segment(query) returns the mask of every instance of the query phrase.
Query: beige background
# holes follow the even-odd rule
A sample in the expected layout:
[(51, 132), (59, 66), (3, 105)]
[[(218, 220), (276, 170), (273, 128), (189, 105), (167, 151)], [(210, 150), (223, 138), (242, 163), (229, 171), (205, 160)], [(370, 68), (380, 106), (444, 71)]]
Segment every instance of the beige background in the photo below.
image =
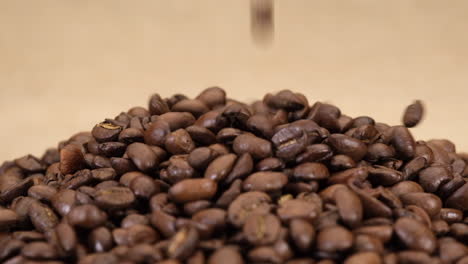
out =
[(90, 129), (95, 123), (136, 105), (146, 105), (149, 94), (157, 92), (166, 97), (177, 91), (193, 96), (209, 85), (219, 85), (225, 88), (233, 98), (248, 100), (258, 98), (267, 91), (289, 88), (306, 93), (311, 101), (323, 100), (338, 104), (346, 115), (372, 115), (380, 121), (397, 124), (406, 105), (416, 98), (424, 100), (427, 106), (427, 118), (414, 132), (420, 139), (447, 137), (457, 143), (460, 150), (468, 151), (466, 114), (468, 110), (466, 99), (468, 92), (468, 1), (395, 0), (389, 1), (365, 0), (276, 0), (276, 40), (267, 50), (252, 44), (249, 28), (249, 2), (245, 0), (127, 0), (0, 0), (0, 160), (10, 159), (30, 152), (39, 155), (48, 147), (78, 131)]

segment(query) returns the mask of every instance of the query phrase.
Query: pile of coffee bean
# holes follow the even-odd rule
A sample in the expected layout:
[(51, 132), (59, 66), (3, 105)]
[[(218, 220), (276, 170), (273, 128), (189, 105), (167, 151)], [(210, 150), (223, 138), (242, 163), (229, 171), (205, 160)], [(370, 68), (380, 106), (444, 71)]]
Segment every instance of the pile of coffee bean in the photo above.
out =
[(417, 100), (407, 108), (402, 119), (403, 125), (392, 126), (377, 122), (369, 116), (351, 117), (344, 115), (335, 105), (319, 102), (311, 103), (304, 95), (287, 90), (265, 95), (263, 99), (249, 104), (227, 98), (224, 89), (211, 86), (192, 99), (180, 93), (164, 99), (158, 94), (151, 96), (148, 108), (136, 107), (95, 125), (90, 132), (79, 133), (49, 150), (40, 158), (30, 155), (2, 164), (0, 171), (0, 262), (9, 264), (24, 263), (91, 263), (230, 264), (253, 263), (322, 264), (468, 263), (468, 155), (457, 153), (454, 144), (447, 140), (415, 141), (408, 128), (417, 125), (423, 117), (423, 104)]

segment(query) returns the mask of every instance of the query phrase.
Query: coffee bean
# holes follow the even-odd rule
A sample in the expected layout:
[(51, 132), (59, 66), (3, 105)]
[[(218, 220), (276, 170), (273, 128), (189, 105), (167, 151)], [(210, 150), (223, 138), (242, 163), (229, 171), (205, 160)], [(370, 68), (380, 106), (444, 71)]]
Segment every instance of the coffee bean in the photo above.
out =
[(288, 126), (275, 133), (271, 139), (276, 149), (276, 155), (280, 158), (287, 160), (291, 160), (295, 159), (297, 155), (303, 151), (307, 147), (308, 138), (307, 134), (304, 129), (298, 126)]
[(207, 179), (187, 179), (181, 181), (174, 185), (169, 189), (169, 198), (178, 203), (182, 203), (204, 199), (208, 199), (212, 198), (215, 194), (217, 190), (217, 184), (213, 180)]
[(268, 193), (273, 192), (279, 191), (286, 185), (288, 181), (288, 177), (284, 173), (278, 172), (271, 172), (265, 171), (267, 172), (259, 172), (249, 175), (243, 183), (243, 189), (246, 191), (259, 191)]
[(415, 148), (416, 148), (414, 139), (413, 137), (407, 128), (402, 126), (395, 126), (392, 130), (392, 139), (391, 141), (393, 146), (394, 146), (397, 153), (402, 159), (410, 159), (414, 157), (415, 153)]
[(97, 124), (92, 130), (92, 136), (99, 142), (106, 142), (113, 141), (117, 139), (119, 134), (122, 130), (122, 127), (108, 122), (102, 122), (104, 123)]
[(148, 106), (149, 112), (153, 115), (159, 115), (169, 112), (169, 107), (165, 101), (163, 100), (159, 94), (155, 94), (153, 95), (152, 95), (149, 101), (149, 108)]
[(321, 251), (328, 252), (330, 253), (344, 251), (352, 247), (353, 243), (353, 234), (345, 228), (340, 226), (334, 226), (330, 227), (327, 227), (318, 232), (317, 239), (317, 248)]
[(449, 207), (465, 211), (468, 210), (468, 185), (466, 182), (464, 185), (459, 188), (449, 196), (445, 203)]
[(309, 223), (308, 221), (301, 219), (293, 219), (290, 223), (290, 235), (296, 246), (296, 247), (300, 249), (301, 251), (306, 252), (310, 250), (311, 246), (314, 241), (315, 237), (315, 231), (316, 233), (314, 226)]
[(36, 229), (42, 232), (45, 232), (53, 228), (58, 224), (59, 220), (51, 208), (46, 205), (39, 202), (32, 202), (29, 207), (28, 212), (29, 218)]
[(0, 228), (4, 229), (2, 228), (14, 227), (19, 221), (20, 220), (18, 215), (15, 211), (8, 209), (0, 209)]
[(355, 161), (359, 161), (365, 156), (367, 152), (367, 148), (365, 144), (358, 140), (342, 134), (333, 134), (328, 137), (328, 142), (334, 151), (340, 154), (346, 155), (350, 157)]
[(216, 205), (222, 208), (227, 208), (236, 197), (241, 193), (242, 185), (242, 181), (239, 179), (234, 181), (231, 185), (219, 198), (216, 202)]
[(229, 206), (228, 211), (228, 218), (230, 223), (238, 227), (243, 226), (244, 223), (249, 216), (254, 213), (263, 214), (270, 212), (272, 207), (271, 203), (271, 199), (266, 193), (254, 191), (240, 194)]
[(186, 128), (186, 129), (193, 141), (199, 145), (208, 145), (216, 143), (216, 135), (208, 129), (200, 126), (190, 126)]
[(125, 208), (131, 205), (135, 201), (135, 197), (133, 193), (129, 188), (123, 187), (111, 187), (103, 189), (97, 191), (94, 198), (98, 206), (104, 209), (116, 209)]
[(210, 207), (211, 207), (212, 203), (210, 201), (206, 200), (197, 200), (199, 201), (195, 201), (184, 204), (184, 212), (188, 215), (193, 215), (201, 211)]
[(245, 153), (249, 153), (254, 159), (263, 159), (268, 157), (272, 155), (271, 143), (268, 141), (250, 134), (243, 134), (238, 136), (237, 136), (233, 143), (233, 149), (236, 154), (241, 155)]
[(253, 245), (257, 246), (262, 245), (266, 245), (275, 242), (279, 235), (280, 230), (281, 226), (279, 219), (275, 216), (271, 214), (251, 214), (246, 220), (243, 226), (243, 232), (246, 239)]
[(414, 250), (420, 250), (426, 252), (430, 254), (435, 250), (436, 246), (436, 242), (435, 238), (430, 229), (429, 229), (424, 225), (420, 222), (411, 218), (403, 217), (398, 219), (395, 223), (394, 229), (396, 234), (402, 243), (408, 248)]
[(371, 235), (357, 235), (355, 239), (355, 246), (356, 251), (360, 251), (365, 252), (369, 251), (378, 253), (382, 253), (384, 250), (384, 246), (382, 241), (376, 237)]
[(133, 192), (136, 197), (141, 198), (148, 199), (155, 194), (161, 191), (158, 187), (159, 187), (151, 177), (147, 176), (141, 176), (134, 178), (130, 183), (129, 187)]
[(7, 184), (5, 184), (4, 189), (1, 191), (0, 196), (0, 203), (5, 203), (10, 202), (17, 197), (26, 194), (29, 187), (30, 188), (33, 184), (33, 180), (31, 177), (23, 180), (18, 181), (14, 180), (15, 183)]
[(185, 112), (168, 112), (159, 116), (159, 120), (162, 120), (168, 123), (171, 131), (175, 131), (182, 128), (185, 128), (194, 124), (196, 119), (194, 117), (191, 113)]
[(363, 209), (361, 201), (357, 195), (353, 191), (346, 187), (342, 187), (337, 189), (334, 193), (334, 199), (336, 204), (338, 208), (338, 211), (343, 222), (347, 225), (351, 227), (357, 226), (361, 223), (363, 216)]
[(330, 175), (327, 167), (324, 165), (320, 163), (310, 162), (306, 162), (294, 168), (293, 174), (296, 179), (301, 180), (322, 180), (328, 178)]
[(76, 248), (78, 242), (78, 238), (76, 233), (72, 226), (66, 223), (61, 223), (56, 226), (55, 231), (57, 235), (59, 243), (60, 243), (60, 248), (64, 250), (66, 252), (70, 252)]
[(72, 144), (70, 144), (66, 146), (60, 151), (60, 172), (64, 174), (71, 174), (80, 169), (84, 166), (84, 158), (80, 148), (76, 145)]
[(403, 180), (403, 174), (399, 171), (383, 167), (378, 167), (374, 168), (369, 168), (368, 173), (369, 171), (369, 179), (372, 183), (376, 184), (380, 184), (383, 186), (391, 186)]
[(442, 205), (440, 198), (432, 194), (420, 192), (418, 193), (410, 193), (404, 194), (400, 196), (401, 201), (406, 205), (415, 205), (420, 207), (426, 211), (431, 217), (436, 216), (440, 212)]
[(22, 248), (21, 253), (22, 256), (32, 259), (53, 259), (57, 257), (57, 253), (53, 246), (44, 242), (33, 242), (28, 244), (27, 244)]
[(107, 219), (106, 213), (102, 211), (97, 207), (93, 205), (81, 205), (73, 208), (67, 215), (67, 219), (70, 224), (74, 226), (77, 226), (85, 228), (94, 228), (103, 224)]
[(142, 171), (149, 171), (155, 169), (159, 162), (158, 156), (155, 154), (149, 146), (142, 143), (137, 142), (132, 144), (127, 147), (127, 153), (128, 157), (132, 160), (136, 167)]
[(165, 147), (170, 153), (175, 154), (187, 154), (191, 152), (195, 147), (195, 146), (192, 139), (189, 134), (185, 129), (179, 129), (175, 131), (166, 136), (165, 141)]
[(280, 204), (280, 206), (277, 210), (278, 215), (282, 221), (287, 222), (293, 219), (298, 218), (309, 220), (313, 220), (317, 217), (321, 210), (316, 203), (311, 203), (305, 200), (301, 199), (291, 199), (293, 200), (288, 200)]
[(220, 263), (231, 264), (243, 264), (245, 263), (242, 258), (241, 254), (239, 253), (239, 249), (233, 246), (225, 246), (217, 250), (210, 256), (208, 260), (208, 264), (216, 264)]
[(196, 118), (209, 111), (209, 109), (201, 100), (193, 99), (185, 99), (178, 102), (171, 107), (171, 110), (175, 112), (188, 112), (190, 113)]
[(278, 264), (283, 262), (282, 258), (278, 255), (273, 247), (265, 246), (261, 246), (253, 249), (249, 251), (248, 255), (249, 261), (250, 259), (252, 263), (269, 263)]
[(445, 167), (441, 166), (432, 166), (420, 171), (419, 176), (419, 182), (424, 189), (425, 191), (434, 193), (438, 190), (440, 186), (450, 181), (453, 177), (450, 173)]
[(237, 158), (237, 156), (233, 154), (227, 154), (219, 157), (212, 161), (206, 169), (205, 172), (204, 176), (205, 178), (213, 180), (217, 182), (221, 181), (230, 173), (235, 162)]
[(81, 186), (88, 184), (93, 181), (92, 175), (90, 170), (86, 169), (78, 171), (72, 175), (67, 175), (63, 181), (62, 184), (63, 188), (72, 189), (76, 189), (80, 187)]
[(200, 94), (195, 98), (201, 101), (206, 105), (211, 108), (215, 108), (217, 106), (221, 106), (225, 104), (226, 102), (226, 92), (222, 89), (218, 87), (214, 86), (216, 87), (211, 87), (207, 88), (200, 93)]
[(176, 233), (171, 240), (168, 246), (167, 252), (170, 257), (176, 259), (183, 260), (187, 258), (192, 254), (196, 247), (199, 237), (197, 230), (193, 227), (185, 227)]

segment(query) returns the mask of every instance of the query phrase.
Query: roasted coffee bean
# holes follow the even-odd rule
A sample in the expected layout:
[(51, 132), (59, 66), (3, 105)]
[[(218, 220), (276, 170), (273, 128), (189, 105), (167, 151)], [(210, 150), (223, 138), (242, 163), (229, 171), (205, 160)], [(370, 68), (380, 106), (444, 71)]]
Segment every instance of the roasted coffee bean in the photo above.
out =
[(181, 181), (174, 185), (169, 189), (169, 198), (178, 203), (182, 203), (194, 201), (204, 199), (209, 199), (213, 197), (216, 193), (217, 189), (217, 184), (213, 180), (207, 179), (187, 179)]
[(196, 247), (199, 239), (199, 235), (197, 231), (194, 227), (185, 227), (176, 233), (171, 240), (168, 246), (167, 252), (170, 257), (176, 259), (183, 260), (187, 258), (192, 254)]
[(60, 154), (60, 172), (63, 174), (69, 174), (73, 173), (82, 168), (83, 168), (84, 164), (84, 157), (79, 146), (72, 144), (70, 144), (61, 149)]
[(276, 155), (280, 158), (287, 160), (292, 160), (306, 148), (308, 140), (307, 132), (302, 128), (298, 126), (288, 126), (281, 129), (273, 135), (272, 139), (271, 139), (276, 149)]
[(271, 244), (277, 240), (280, 232), (281, 224), (279, 219), (275, 215), (269, 214), (251, 214), (246, 220), (243, 226), (243, 232), (245, 237), (251, 244), (256, 246), (263, 245)]
[(402, 243), (409, 249), (416, 250), (420, 250), (426, 252), (430, 254), (435, 250), (437, 243), (435, 238), (430, 229), (420, 222), (411, 218), (403, 217), (398, 219), (395, 223), (394, 229), (396, 234)]
[(254, 213), (263, 214), (269, 213), (272, 207), (271, 202), (271, 198), (266, 193), (253, 191), (255, 192), (249, 192), (243, 193), (236, 198), (229, 206), (228, 211), (228, 218), (230, 223), (238, 227), (243, 226), (244, 223), (249, 216)]
[(190, 113), (196, 118), (209, 111), (208, 107), (200, 100), (194, 99), (185, 99), (176, 103), (171, 107), (171, 111), (178, 112), (188, 112)]
[(296, 157), (296, 161), (297, 163), (308, 162), (319, 162), (327, 160), (332, 157), (333, 153), (332, 149), (327, 145), (325, 144), (314, 144), (306, 147), (306, 149), (300, 154)]
[(277, 264), (282, 263), (282, 259), (273, 247), (264, 246), (260, 246), (253, 249), (249, 251), (248, 256), (249, 260), (253, 263), (270, 263)]
[(272, 156), (272, 150), (271, 143), (268, 141), (250, 134), (244, 134), (237, 136), (233, 143), (233, 149), (236, 154), (240, 155), (245, 153), (249, 153), (254, 159), (263, 159)]
[(367, 152), (367, 148), (365, 144), (359, 140), (342, 134), (333, 134), (328, 137), (328, 142), (334, 151), (339, 154), (343, 154), (349, 156), (355, 161), (359, 161), (365, 156)]
[(51, 208), (46, 205), (39, 202), (32, 202), (29, 207), (28, 212), (29, 218), (35, 228), (41, 232), (45, 232), (53, 228), (58, 224), (59, 220)]
[(214, 86), (216, 87), (211, 87), (207, 88), (200, 93), (196, 98), (197, 99), (201, 101), (206, 105), (211, 108), (215, 108), (215, 107), (224, 105), (226, 102), (226, 92), (222, 89), (218, 87)]
[(208, 129), (200, 126), (190, 126), (186, 128), (186, 129), (193, 141), (199, 145), (208, 145), (216, 143), (216, 135)]
[(273, 135), (274, 123), (274, 122), (269, 116), (261, 114), (257, 114), (252, 116), (247, 120), (246, 125), (249, 130), (253, 133), (257, 135), (265, 138), (269, 138)]
[(290, 223), (290, 236), (297, 248), (306, 253), (309, 249), (310, 251), (311, 246), (314, 241), (315, 237), (315, 230), (314, 226), (309, 223), (308, 221), (301, 219), (293, 219)]
[(348, 188), (343, 186), (343, 187), (337, 189), (334, 193), (333, 198), (337, 206), (340, 217), (345, 224), (351, 227), (357, 226), (361, 223), (363, 216), (363, 209), (361, 201), (357, 195), (353, 191)]
[(227, 208), (232, 201), (241, 193), (242, 185), (242, 181), (239, 179), (233, 182), (230, 186), (219, 198), (216, 202), (216, 205), (222, 208)]
[(417, 183), (412, 181), (402, 181), (392, 186), (390, 189), (394, 194), (398, 196), (408, 193), (418, 192), (422, 192), (424, 191), (422, 187)]
[(155, 94), (153, 95), (152, 95), (149, 101), (149, 108), (148, 106), (149, 112), (153, 115), (159, 115), (169, 112), (169, 107), (165, 101), (163, 100), (159, 94)]
[(331, 253), (337, 252), (344, 251), (352, 247), (353, 243), (353, 235), (350, 231), (343, 227), (339, 226), (333, 226), (331, 227), (327, 227), (319, 231), (317, 237), (317, 248), (321, 251)]
[(233, 246), (225, 246), (215, 251), (209, 258), (207, 263), (210, 264), (216, 264), (220, 263), (231, 264), (243, 264), (245, 263), (243, 259), (241, 254), (239, 253), (239, 249)]
[(279, 208), (277, 210), (278, 215), (282, 221), (287, 222), (293, 219), (298, 218), (309, 220), (313, 220), (317, 218), (321, 210), (320, 205), (303, 199), (292, 199), (284, 202), (280, 204)]
[(222, 181), (231, 171), (237, 158), (238, 157), (234, 154), (227, 154), (219, 157), (212, 161), (206, 169), (205, 172), (204, 177), (215, 181), (218, 182)]
[(445, 204), (449, 207), (457, 209), (464, 211), (468, 210), (468, 183), (465, 183), (465, 184), (452, 193), (446, 201)]
[(129, 187), (133, 192), (136, 197), (141, 198), (148, 199), (152, 197), (155, 194), (161, 191), (156, 183), (151, 177), (147, 176), (141, 176), (134, 178), (130, 183)]
[(53, 246), (44, 242), (34, 242), (27, 244), (22, 248), (21, 253), (22, 256), (32, 259), (38, 259), (36, 260), (45, 259), (53, 259), (57, 257), (57, 252)]
[(306, 106), (301, 98), (299, 94), (293, 93), (292, 91), (288, 90), (283, 90), (274, 95), (270, 94), (268, 94), (264, 97), (263, 102), (270, 107), (275, 108), (281, 108), (290, 111), (300, 110)]
[(361, 234), (363, 235), (357, 235), (355, 238), (355, 243), (354, 247), (356, 251), (365, 252), (369, 251), (379, 253), (383, 253), (384, 249), (384, 245), (382, 241), (378, 238), (374, 236), (370, 235), (365, 235)]
[(344, 262), (346, 264), (358, 264), (362, 263), (375, 264), (380, 264), (382, 263), (381, 258), (377, 253), (373, 252), (360, 252), (362, 253), (357, 253), (347, 258)]
[(159, 162), (159, 158), (158, 157), (149, 146), (142, 143), (137, 142), (132, 144), (127, 147), (127, 152), (126, 152), (128, 156), (133, 162), (138, 169), (142, 171), (149, 171), (156, 168)]
[(93, 205), (81, 205), (73, 208), (67, 215), (67, 219), (70, 224), (74, 226), (77, 226), (85, 228), (93, 228), (102, 225), (107, 219), (106, 213), (102, 211), (97, 207)]
[(101, 189), (96, 192), (94, 198), (98, 206), (104, 209), (120, 209), (125, 208), (131, 205), (135, 201), (135, 197), (133, 193), (129, 188), (123, 187), (111, 187), (109, 188)]
[(189, 133), (184, 129), (179, 129), (175, 131), (166, 136), (165, 141), (165, 147), (170, 153), (175, 154), (187, 154), (191, 152), (195, 147), (195, 145)]
[(413, 137), (407, 128), (402, 126), (395, 126), (392, 130), (392, 139), (391, 141), (393, 146), (394, 146), (398, 156), (399, 156), (403, 159), (409, 159), (414, 158), (416, 145)]
[(449, 171), (448, 170), (448, 169), (442, 166), (431, 166), (419, 172), (419, 182), (425, 191), (434, 193), (435, 192), (439, 189), (439, 187), (450, 181), (453, 177)]
[(383, 167), (377, 167), (375, 168), (369, 168), (368, 172), (369, 174), (368, 179), (374, 184), (379, 184), (383, 186), (391, 186), (403, 180), (403, 174), (399, 171)]
[(8, 209), (0, 209), (0, 228), (2, 229), (10, 227), (14, 227), (19, 221), (20, 219), (18, 215), (15, 211)]
[(243, 183), (243, 189), (246, 191), (259, 191), (268, 193), (273, 192), (279, 191), (286, 185), (288, 181), (288, 177), (284, 173), (278, 172), (270, 172), (266, 171), (264, 172), (258, 172), (251, 175), (247, 177)]
[(433, 217), (437, 215), (440, 212), (442, 205), (440, 198), (432, 194), (420, 192), (418, 193), (410, 193), (404, 194), (400, 196), (401, 201), (406, 205), (415, 205), (423, 209), (427, 212), (429, 216)]

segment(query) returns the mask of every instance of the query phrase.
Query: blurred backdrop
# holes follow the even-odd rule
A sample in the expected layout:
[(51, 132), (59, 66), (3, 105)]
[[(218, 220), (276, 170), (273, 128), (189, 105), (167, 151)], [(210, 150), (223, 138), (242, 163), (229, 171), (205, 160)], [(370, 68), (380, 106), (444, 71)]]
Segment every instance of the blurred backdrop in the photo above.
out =
[(403, 109), (415, 99), (424, 100), (427, 111), (426, 119), (413, 131), (418, 139), (445, 138), (453, 140), (461, 151), (468, 151), (466, 115), (468, 111), (466, 100), (468, 93), (468, 2), (463, 0), (400, 0), (386, 1), (364, 0), (287, 0), (275, 0), (276, 31), (274, 44), (268, 48), (259, 48), (251, 40), (249, 22), (249, 0), (173, 0), (169, 1), (157, 0), (0, 0), (0, 160), (10, 159), (29, 153), (40, 155), (47, 148), (79, 131), (91, 129), (94, 124), (136, 105), (146, 106), (150, 94), (157, 92), (165, 97), (177, 92), (193, 96), (208, 86), (218, 85), (226, 89), (230, 97), (243, 100), (261, 98), (265, 92), (288, 88), (307, 94), (310, 102), (318, 100), (334, 103), (350, 116), (369, 115), (380, 121), (399, 125)]

